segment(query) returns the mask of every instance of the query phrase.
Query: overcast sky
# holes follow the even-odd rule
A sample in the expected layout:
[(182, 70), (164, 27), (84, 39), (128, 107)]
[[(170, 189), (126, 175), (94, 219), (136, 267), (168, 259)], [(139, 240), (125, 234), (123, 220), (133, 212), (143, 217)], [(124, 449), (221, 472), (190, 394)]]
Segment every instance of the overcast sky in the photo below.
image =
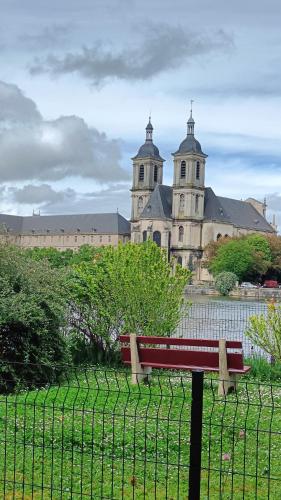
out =
[(154, 140), (165, 160), (164, 183), (172, 183), (172, 154), (185, 137), (190, 98), (194, 100), (195, 134), (208, 158), (206, 172), (206, 182), (219, 196), (267, 198), (269, 220), (276, 212), (281, 226), (281, 57), (280, 2), (276, 0), (262, 2), (237, 0), (230, 3), (223, 0), (149, 0), (0, 0), (0, 212), (30, 215), (33, 209), (42, 213), (59, 213), (119, 211), (126, 217), (130, 217), (131, 158), (144, 141), (144, 129), (151, 111), (154, 130)]

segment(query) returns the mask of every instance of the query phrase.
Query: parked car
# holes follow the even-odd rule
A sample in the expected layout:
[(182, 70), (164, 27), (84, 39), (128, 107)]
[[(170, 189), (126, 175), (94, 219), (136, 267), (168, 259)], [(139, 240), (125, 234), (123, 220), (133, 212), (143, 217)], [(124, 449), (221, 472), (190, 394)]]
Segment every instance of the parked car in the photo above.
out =
[(264, 288), (278, 288), (278, 282), (275, 280), (265, 280), (265, 281), (263, 285)]
[(240, 286), (242, 287), (240, 288), (257, 288), (257, 285), (253, 284), (249, 282), (242, 282)]

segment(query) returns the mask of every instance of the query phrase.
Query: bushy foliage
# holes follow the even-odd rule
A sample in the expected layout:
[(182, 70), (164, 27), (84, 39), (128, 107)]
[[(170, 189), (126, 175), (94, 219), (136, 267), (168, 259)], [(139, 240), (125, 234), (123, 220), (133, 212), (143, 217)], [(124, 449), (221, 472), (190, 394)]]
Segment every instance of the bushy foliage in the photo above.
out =
[(236, 283), (238, 280), (237, 276), (233, 273), (228, 271), (218, 274), (215, 280), (215, 286), (216, 290), (220, 292), (224, 296), (228, 295), (230, 291), (234, 288)]
[(0, 390), (12, 390), (19, 380), (25, 385), (30, 386), (41, 384), (52, 381), (49, 377), (56, 378), (64, 368), (48, 371), (48, 366), (55, 364), (64, 365), (68, 360), (66, 344), (60, 329), (63, 323), (66, 303), (62, 293), (63, 287), (59, 273), (51, 269), (47, 262), (37, 262), (27, 257), (24, 252), (15, 247), (9, 246), (0, 246), (0, 361), (1, 379)]
[(211, 273), (215, 276), (222, 272), (226, 271), (235, 273), (240, 281), (244, 280), (249, 281), (260, 281), (272, 264), (272, 257), (270, 245), (268, 240), (264, 235), (254, 234), (244, 236), (237, 238), (230, 238), (210, 243), (206, 248), (206, 252), (207, 258), (206, 265)]
[(102, 252), (90, 263), (82, 263), (76, 266), (69, 280), (68, 286), (71, 309), (71, 321), (74, 330), (97, 346), (97, 350), (101, 353), (107, 353), (115, 347), (118, 336), (123, 332), (129, 333), (134, 332), (145, 335), (170, 335), (176, 327), (179, 320), (183, 303), (183, 289), (191, 275), (189, 271), (177, 266), (174, 272), (172, 266), (168, 263), (166, 253), (150, 240), (145, 243), (120, 245), (118, 248), (104, 247)]
[(44, 260), (48, 261), (52, 268), (61, 268), (75, 265), (84, 262), (90, 262), (102, 251), (102, 247), (94, 247), (86, 244), (83, 245), (76, 251), (69, 249), (62, 251), (52, 247), (46, 248), (34, 248), (25, 250), (26, 254), (34, 260), (39, 261)]
[(279, 363), (281, 360), (281, 305), (269, 304), (268, 307), (267, 314), (255, 315), (249, 318), (250, 325), (246, 332), (246, 336), (256, 345), (275, 358)]

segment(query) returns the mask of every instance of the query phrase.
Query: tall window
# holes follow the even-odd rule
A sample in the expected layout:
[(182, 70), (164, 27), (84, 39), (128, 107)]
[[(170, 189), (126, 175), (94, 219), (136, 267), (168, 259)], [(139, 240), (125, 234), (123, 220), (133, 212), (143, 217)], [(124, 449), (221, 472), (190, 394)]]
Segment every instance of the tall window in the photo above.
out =
[(156, 164), (154, 167), (154, 182), (158, 182), (158, 167)]
[(185, 178), (186, 174), (186, 163), (187, 162), (183, 161), (181, 162), (180, 177), (181, 178)]
[(180, 226), (179, 229), (179, 242), (183, 242), (184, 233), (184, 229), (183, 226)]
[(185, 198), (184, 194), (182, 194), (180, 195), (179, 204), (179, 209), (182, 213), (184, 211), (185, 205)]
[(138, 211), (142, 211), (143, 209), (143, 198), (141, 195), (138, 199)]
[(144, 165), (140, 165), (139, 170), (139, 181), (143, 181), (144, 179)]
[(154, 233), (153, 231), (153, 240), (160, 248), (161, 246), (161, 233), (159, 231), (155, 231)]
[(198, 213), (199, 207), (199, 197), (198, 193), (195, 197), (195, 213)]
[(201, 162), (197, 161), (196, 166), (196, 179), (199, 180), (200, 178), (200, 163)]
[(147, 230), (143, 231), (143, 242), (147, 241), (147, 231), (145, 231)]

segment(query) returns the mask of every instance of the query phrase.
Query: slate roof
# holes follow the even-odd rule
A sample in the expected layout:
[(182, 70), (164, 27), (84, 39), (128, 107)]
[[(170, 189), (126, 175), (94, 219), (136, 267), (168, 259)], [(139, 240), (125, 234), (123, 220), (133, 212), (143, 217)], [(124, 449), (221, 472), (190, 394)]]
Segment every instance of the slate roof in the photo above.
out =
[(113, 234), (130, 234), (130, 224), (123, 216), (118, 213), (102, 213), (100, 214), (81, 214), (65, 215), (31, 216), (23, 217), (4, 214), (0, 214), (0, 226), (5, 225), (9, 232), (13, 233), (30, 234), (34, 232), (36, 234), (47, 234), (75, 233), (79, 232), (84, 233)]
[(172, 219), (172, 187), (164, 185), (157, 184), (149, 199), (149, 200), (142, 213), (140, 217), (142, 219)]
[(164, 160), (160, 155), (159, 150), (156, 145), (154, 145), (152, 141), (146, 141), (139, 149), (138, 153), (137, 154), (133, 159), (146, 158), (151, 158), (156, 159), (161, 161), (165, 161)]
[(206, 156), (202, 151), (201, 146), (198, 140), (195, 139), (194, 135), (190, 134), (188, 134), (184, 140), (181, 143), (178, 149), (175, 153), (172, 154), (177, 155), (179, 155), (188, 153), (193, 152)]
[(204, 220), (209, 220), (230, 223), (237, 227), (273, 233), (275, 231), (272, 227), (266, 220), (250, 203), (240, 200), (222, 197), (217, 197), (214, 193), (211, 188), (205, 188)]

